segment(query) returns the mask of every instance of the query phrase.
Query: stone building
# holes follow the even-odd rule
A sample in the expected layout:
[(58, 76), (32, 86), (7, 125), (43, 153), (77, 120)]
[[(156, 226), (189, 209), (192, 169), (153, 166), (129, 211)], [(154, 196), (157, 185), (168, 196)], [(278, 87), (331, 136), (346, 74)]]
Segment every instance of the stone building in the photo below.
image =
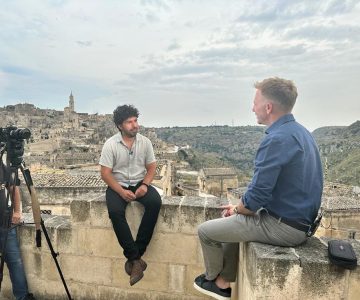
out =
[(360, 239), (360, 191), (358, 187), (349, 186), (341, 184), (327, 183), (324, 188), (321, 208), (323, 215), (322, 221), (317, 233), (318, 236), (326, 236), (331, 238), (348, 239)]
[(238, 180), (237, 175), (234, 169), (230, 168), (204, 168), (200, 170), (198, 180), (200, 191), (206, 193), (222, 197), (227, 195), (228, 191), (229, 191), (238, 187)]
[(71, 90), (71, 93), (69, 97), (69, 106), (64, 108), (64, 119), (63, 126), (66, 128), (78, 130), (80, 129), (80, 122), (79, 113), (78, 115), (75, 111), (75, 109), (74, 97)]

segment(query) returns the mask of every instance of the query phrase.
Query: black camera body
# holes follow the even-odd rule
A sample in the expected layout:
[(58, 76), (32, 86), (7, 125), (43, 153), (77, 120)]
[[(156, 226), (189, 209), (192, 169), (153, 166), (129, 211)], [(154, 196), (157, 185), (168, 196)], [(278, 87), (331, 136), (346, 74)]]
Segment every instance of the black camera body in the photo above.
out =
[(11, 166), (17, 167), (21, 164), (23, 160), (24, 148), (24, 140), (30, 139), (31, 133), (28, 128), (18, 128), (14, 126), (10, 126), (2, 129), (0, 126), (0, 144), (4, 147), (4, 151), (7, 151), (7, 156), (10, 162)]

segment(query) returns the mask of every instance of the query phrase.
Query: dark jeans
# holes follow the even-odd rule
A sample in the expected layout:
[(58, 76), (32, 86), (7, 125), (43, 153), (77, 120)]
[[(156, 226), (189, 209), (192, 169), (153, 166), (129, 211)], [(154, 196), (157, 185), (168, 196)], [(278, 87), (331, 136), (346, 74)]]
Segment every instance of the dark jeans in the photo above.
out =
[[(5, 255), (5, 261), (7, 265), (9, 272), (12, 285), (13, 293), (16, 299), (19, 300), (25, 299), (28, 292), (28, 288), (23, 264), (20, 251), (19, 242), (18, 244), (16, 229), (14, 228), (8, 232)], [(2, 250), (5, 237), (5, 229), (0, 229), (0, 246)]]
[[(120, 195), (108, 187), (106, 191), (106, 200), (109, 216), (113, 225), (114, 230), (120, 245), (123, 249), (124, 256), (130, 260), (138, 259), (144, 254), (152, 236), (154, 228), (156, 224), (161, 205), (161, 197), (154, 187), (149, 186), (146, 194), (142, 197), (135, 200), (141, 203), (144, 207), (145, 211), (140, 224), (137, 235), (136, 240), (133, 239), (130, 229), (125, 216), (125, 212), (128, 202), (123, 199)], [(135, 192), (138, 186), (134, 187), (129, 186), (128, 190)]]

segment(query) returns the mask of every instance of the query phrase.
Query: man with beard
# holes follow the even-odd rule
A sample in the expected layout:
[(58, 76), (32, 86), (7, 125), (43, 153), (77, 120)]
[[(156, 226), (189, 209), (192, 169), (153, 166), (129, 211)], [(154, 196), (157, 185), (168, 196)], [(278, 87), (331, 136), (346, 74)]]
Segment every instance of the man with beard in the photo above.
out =
[[(106, 141), (103, 147), (100, 160), (101, 170), (101, 177), (108, 186), (106, 193), (106, 200), (109, 216), (119, 243), (123, 249), (124, 256), (128, 259), (125, 264), (125, 271), (130, 277), (130, 285), (134, 285), (144, 276), (143, 272), (147, 266), (146, 262), (141, 258), (145, 252), (148, 245), (151, 239), (161, 206), (161, 198), (155, 188), (150, 185), (154, 177), (156, 170), (156, 162), (152, 145), (150, 140), (144, 136), (138, 133), (139, 129), (138, 120), (139, 112), (133, 105), (123, 105), (117, 107), (114, 111), (113, 116), (113, 120), (119, 132)], [(145, 211), (141, 221), (135, 242), (132, 236), (130, 229), (125, 216), (125, 212), (127, 204), (132, 201), (138, 201), (144, 206)]]

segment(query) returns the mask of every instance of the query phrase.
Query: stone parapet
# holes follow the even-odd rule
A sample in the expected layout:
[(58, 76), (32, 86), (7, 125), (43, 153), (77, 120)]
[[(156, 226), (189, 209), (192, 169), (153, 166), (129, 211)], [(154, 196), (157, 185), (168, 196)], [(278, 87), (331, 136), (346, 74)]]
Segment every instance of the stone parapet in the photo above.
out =
[[(57, 257), (72, 296), (77, 300), (139, 299), (152, 300), (192, 300), (209, 299), (193, 289), (193, 279), (204, 271), (204, 267), (201, 249), (197, 235), (197, 226), (206, 220), (219, 217), (220, 211), (219, 206), (228, 203), (227, 199), (192, 197), (164, 197), (162, 206), (152, 240), (144, 256), (148, 266), (143, 279), (131, 288), (129, 284), (129, 277), (125, 274), (124, 267), (125, 260), (109, 220), (104, 195), (98, 197), (71, 201), (69, 206), (71, 217), (42, 215), (54, 249), (61, 254)], [(317, 238), (311, 238), (306, 244), (295, 248), (270, 246), (258, 243), (241, 243), (238, 280), (234, 287), (232, 300), (241, 299), (335, 299), (356, 300), (360, 292), (360, 269), (349, 271), (329, 264), (326, 246)], [(30, 289), (41, 300), (67, 300), (67, 297), (44, 236), (41, 249), (35, 247), (35, 232), (33, 224), (19, 227), (19, 238)], [(126, 214), (131, 230), (135, 236), (144, 208), (135, 201), (129, 205)], [(11, 285), (6, 271), (0, 299), (11, 299)], [(360, 245), (358, 241), (352, 240), (357, 256), (360, 256)], [(31, 222), (32, 216), (25, 213), (25, 221)]]
[[(50, 239), (55, 250), (60, 252), (58, 259), (73, 298), (78, 300), (139, 299), (156, 299), (191, 300), (210, 299), (203, 296), (192, 288), (193, 279), (204, 270), (200, 246), (197, 236), (197, 226), (206, 220), (219, 217), (220, 213), (218, 206), (227, 203), (227, 199), (191, 197), (164, 197), (162, 206), (152, 240), (144, 256), (148, 266), (143, 279), (131, 288), (129, 284), (129, 276), (125, 274), (124, 267), (125, 260), (109, 220), (104, 195), (93, 199), (72, 201), (70, 205), (71, 217), (49, 216), (43, 216)], [(67, 299), (65, 292), (46, 242), (43, 237), (42, 248), (36, 248), (34, 237), (35, 233), (33, 225), (27, 225), (19, 228), (20, 242), (30, 288), (39, 300), (58, 299)], [(131, 229), (135, 237), (143, 212), (143, 206), (134, 201), (128, 207), (126, 215)], [(2, 296), (11, 297), (10, 284), (7, 277)], [(31, 221), (32, 215), (25, 214), (26, 221)]]
[[(237, 296), (232, 299), (250, 300), (275, 299), (290, 299), (294, 300), (319, 299), (334, 299), (355, 300), (359, 299), (360, 291), (360, 268), (353, 270), (347, 270), (329, 263), (327, 252), (327, 238), (321, 239), (314, 237), (302, 245), (295, 248), (287, 247), (277, 247), (254, 242), (248, 243), (241, 243), (240, 250), (240, 261), (238, 273), (238, 287)], [(358, 257), (360, 256), (360, 242), (355, 240), (350, 240)]]

